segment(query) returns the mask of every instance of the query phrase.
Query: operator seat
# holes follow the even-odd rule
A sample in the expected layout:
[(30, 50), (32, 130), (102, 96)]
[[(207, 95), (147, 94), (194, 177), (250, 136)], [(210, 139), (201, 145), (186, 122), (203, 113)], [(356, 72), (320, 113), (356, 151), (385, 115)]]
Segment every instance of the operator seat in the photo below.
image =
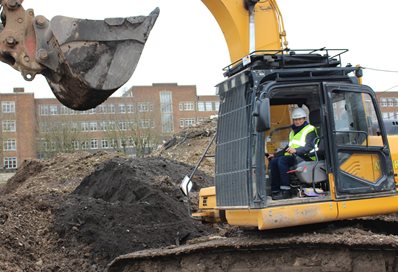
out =
[[(305, 160), (297, 157), (297, 163), (291, 168), (295, 169), (291, 171), (295, 173), (295, 175), (301, 184), (306, 184), (310, 185), (314, 183), (316, 184), (327, 180), (325, 160), (324, 144), (324, 140), (322, 136), (322, 120), (320, 112), (320, 109), (310, 111), (309, 116), (309, 120), (310, 124), (316, 128), (318, 136), (317, 141), (317, 148), (315, 152), (318, 160), (312, 161)], [(311, 153), (310, 156), (315, 155)]]

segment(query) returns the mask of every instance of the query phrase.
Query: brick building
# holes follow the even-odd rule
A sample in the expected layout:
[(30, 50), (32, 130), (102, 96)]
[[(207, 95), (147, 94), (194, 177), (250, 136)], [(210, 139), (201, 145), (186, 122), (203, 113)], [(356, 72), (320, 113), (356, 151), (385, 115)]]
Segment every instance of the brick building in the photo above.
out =
[(85, 111), (74, 111), (64, 106), (54, 98), (34, 99), (33, 93), (24, 93), (22, 89), (15, 89), (13, 94), (0, 94), (1, 107), (2, 137), (3, 143), (1, 153), (2, 168), (17, 168), (23, 160), (30, 158), (43, 158), (50, 157), (59, 152), (71, 152), (75, 150), (83, 150), (94, 151), (107, 149), (119, 151), (132, 155), (144, 152), (157, 145), (165, 138), (178, 132), (185, 127), (189, 127), (210, 117), (217, 114), (219, 105), (219, 96), (197, 96), (195, 85), (181, 86), (174, 84), (154, 84), (150, 86), (134, 86), (121, 97), (110, 97), (107, 101), (93, 109)]
[(389, 92), (376, 92), (376, 94), (379, 104), (383, 117), (383, 119), (390, 120), (398, 120), (398, 91), (394, 92), (395, 91), (391, 91)]
[(36, 150), (35, 139), (36, 123), (35, 116), (34, 97), (32, 93), (24, 93), (23, 88), (15, 88), (14, 93), (6, 94), (2, 94), (0, 99), (1, 109), (0, 115), (1, 129), (1, 142), (2, 142), (0, 155), (1, 163), (1, 167), (5, 169), (13, 169), (17, 167), (23, 159), (27, 159), (36, 158)]

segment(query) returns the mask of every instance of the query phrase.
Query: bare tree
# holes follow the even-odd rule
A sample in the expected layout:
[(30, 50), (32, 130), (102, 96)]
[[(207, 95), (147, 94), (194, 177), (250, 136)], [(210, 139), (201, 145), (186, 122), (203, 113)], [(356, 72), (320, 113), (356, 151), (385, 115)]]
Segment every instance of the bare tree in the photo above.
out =
[[(123, 153), (132, 156), (142, 156), (150, 152), (152, 147), (157, 144), (158, 138), (154, 130), (154, 124), (153, 107), (150, 102), (134, 102), (132, 97), (125, 97), (122, 104), (118, 106), (126, 107), (119, 111), (118, 114), (108, 115), (108, 120), (106, 121), (106, 134), (108, 139), (111, 139), (112, 147), (115, 151)], [(127, 110), (127, 104), (130, 109)]]
[(38, 149), (39, 157), (44, 158), (50, 158), (59, 153), (70, 153), (74, 152), (78, 148), (83, 137), (80, 127), (79, 128), (78, 123), (63, 119), (58, 119), (57, 122), (45, 121), (39, 122), (38, 141)]

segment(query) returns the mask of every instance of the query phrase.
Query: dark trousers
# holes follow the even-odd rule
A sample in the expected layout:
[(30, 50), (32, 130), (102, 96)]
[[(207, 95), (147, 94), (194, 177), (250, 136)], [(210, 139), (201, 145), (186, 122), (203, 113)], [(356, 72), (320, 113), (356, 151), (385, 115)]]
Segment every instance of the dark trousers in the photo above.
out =
[(281, 190), (282, 185), (286, 190), (290, 185), (289, 178), (289, 174), (286, 172), (288, 172), (290, 167), (294, 165), (296, 159), (292, 156), (279, 156), (274, 158), (270, 161), (270, 165), (269, 165), (271, 173), (271, 190), (274, 192)]

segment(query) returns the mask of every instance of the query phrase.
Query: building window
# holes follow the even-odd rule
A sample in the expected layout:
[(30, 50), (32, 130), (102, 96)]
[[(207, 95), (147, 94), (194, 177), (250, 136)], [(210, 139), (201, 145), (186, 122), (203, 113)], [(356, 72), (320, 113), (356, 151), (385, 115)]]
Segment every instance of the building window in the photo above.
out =
[(381, 98), (380, 101), (381, 107), (387, 107), (387, 99), (385, 98)]
[(89, 142), (87, 141), (82, 141), (80, 144), (82, 150), (86, 150), (89, 149)]
[(190, 127), (194, 125), (195, 123), (195, 118), (183, 118), (185, 119), (180, 119), (180, 127), (183, 128)]
[(135, 109), (134, 105), (132, 104), (127, 104), (126, 107), (127, 113), (134, 113)]
[(96, 139), (91, 139), (90, 146), (91, 149), (98, 149), (98, 140)]
[(108, 113), (115, 113), (115, 106), (113, 104), (109, 104), (108, 107)]
[(98, 106), (96, 111), (99, 113), (105, 114), (109, 113), (114, 114), (115, 112), (115, 105), (111, 104), (103, 104)]
[(124, 121), (120, 121), (122, 122), (119, 122), (119, 130), (122, 131), (127, 131), (128, 127), (128, 122)]
[(206, 103), (205, 101), (206, 111), (213, 111), (213, 103), (209, 101), (207, 101)]
[(206, 101), (202, 102), (198, 102), (197, 104), (198, 106), (198, 111), (218, 111), (219, 109), (219, 105), (220, 105), (219, 101)]
[(388, 100), (388, 107), (393, 107), (394, 105), (394, 99), (390, 98)]
[(106, 109), (105, 105), (100, 105), (95, 109), (97, 109), (97, 113), (106, 113)]
[(79, 150), (79, 141), (73, 140), (72, 141), (72, 146), (74, 150)]
[(193, 111), (195, 110), (194, 106), (194, 102), (180, 102), (179, 105), (179, 110), (182, 111)]
[(76, 132), (79, 130), (78, 127), (78, 123), (76, 122), (71, 122), (70, 125), (71, 131)]
[(111, 147), (116, 148), (118, 148), (118, 141), (115, 139), (111, 139), (110, 143)]
[(216, 101), (218, 102), (214, 102), (214, 109), (215, 111), (219, 111), (220, 102)]
[(152, 128), (154, 127), (154, 123), (153, 120), (147, 119), (142, 119), (144, 120), (139, 120), (139, 127), (142, 128)]
[(205, 111), (205, 103), (203, 102), (198, 102), (197, 107), (198, 105), (198, 111)]
[(15, 151), (16, 149), (16, 140), (14, 139), (8, 139), (4, 141), (3, 142), (3, 150), (6, 151)]
[(60, 108), (60, 114), (63, 115), (71, 115), (75, 114), (75, 111), (71, 109), (66, 107), (67, 106), (61, 105)]
[(98, 123), (98, 130), (101, 131), (106, 131), (108, 126), (107, 127), (107, 123), (106, 121), (102, 121)]
[(49, 108), (49, 114), (52, 115), (58, 115), (58, 106), (56, 105), (50, 105)]
[(6, 132), (15, 132), (16, 130), (16, 121), (12, 120), (6, 120), (2, 121), (2, 130)]
[(15, 157), (5, 157), (4, 160), (4, 169), (16, 169), (17, 167), (17, 158)]
[(101, 142), (101, 148), (105, 149), (109, 148), (109, 141), (106, 139), (102, 139)]
[(112, 121), (109, 121), (107, 125), (107, 131), (115, 131), (116, 129), (116, 122)]
[(97, 122), (91, 122), (90, 121), (89, 126), (90, 131), (97, 131)]
[(161, 121), (162, 127), (162, 132), (167, 133), (174, 132), (172, 108), (172, 92), (170, 91), (161, 91), (160, 94)]
[(39, 108), (40, 115), (44, 116), (49, 114), (49, 110), (48, 105), (41, 105), (39, 106), (40, 110)]
[(153, 111), (153, 107), (152, 103), (148, 102), (140, 102), (142, 103), (138, 103), (137, 106), (138, 112), (146, 112)]
[(89, 131), (90, 129), (90, 127), (89, 122), (81, 122), (81, 131)]
[(3, 101), (2, 103), (1, 101), (2, 108), (2, 112), (5, 113), (15, 113), (15, 102), (13, 101)]
[(126, 105), (122, 104), (119, 104), (119, 112), (122, 113), (126, 113)]

